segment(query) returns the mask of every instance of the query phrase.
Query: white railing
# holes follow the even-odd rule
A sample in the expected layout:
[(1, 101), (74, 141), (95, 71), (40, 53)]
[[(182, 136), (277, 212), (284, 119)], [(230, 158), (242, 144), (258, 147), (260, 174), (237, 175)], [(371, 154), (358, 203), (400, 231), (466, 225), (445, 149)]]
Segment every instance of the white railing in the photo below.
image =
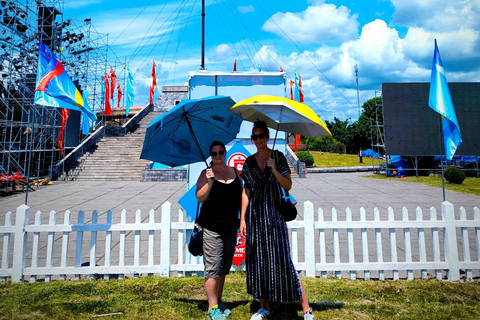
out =
[[(323, 210), (319, 209), (315, 220), (313, 203), (306, 201), (303, 208), (304, 220), (288, 222), (288, 226), (291, 231), (291, 254), (297, 270), (304, 271), (306, 277), (327, 276), (327, 271), (340, 278), (344, 272), (352, 279), (357, 278), (357, 272), (362, 272), (365, 279), (371, 278), (371, 271), (378, 273), (378, 279), (386, 279), (385, 271), (390, 272), (393, 279), (399, 279), (399, 272), (406, 272), (406, 279), (414, 279), (414, 270), (423, 278), (428, 277), (428, 271), (432, 270), (438, 280), (443, 278), (442, 271), (447, 269), (447, 279), (460, 280), (460, 270), (465, 270), (466, 280), (472, 280), (472, 270), (480, 271), (480, 209), (475, 207), (471, 219), (467, 220), (467, 212), (462, 206), (459, 211), (459, 220), (455, 219), (454, 206), (447, 201), (441, 204), (442, 218), (438, 220), (436, 209), (431, 207), (429, 220), (424, 220), (422, 210), (417, 207), (415, 220), (409, 220), (407, 208), (402, 210), (402, 220), (394, 220), (394, 209), (388, 208), (387, 220), (380, 220), (380, 211), (375, 207), (372, 220), (367, 220), (366, 211), (361, 207), (358, 221), (354, 221), (352, 211), (347, 208), (344, 216), (340, 218), (336, 208), (332, 209), (330, 221), (326, 221)], [(134, 221), (127, 223), (127, 212), (122, 210), (119, 223), (113, 223), (113, 211), (107, 211), (104, 223), (99, 223), (97, 210), (92, 213), (91, 222), (86, 224), (84, 211), (79, 211), (76, 224), (71, 222), (71, 214), (68, 210), (64, 215), (63, 224), (57, 224), (57, 214), (53, 211), (48, 214), (48, 224), (42, 224), (42, 212), (36, 212), (34, 224), (29, 225), (29, 207), (24, 205), (17, 207), (14, 226), (11, 212), (6, 213), (4, 226), (0, 226), (0, 234), (3, 234), (0, 274), (2, 281), (11, 278), (13, 283), (25, 280), (36, 281), (37, 276), (44, 276), (46, 281), (50, 281), (53, 275), (65, 280), (67, 276), (79, 278), (83, 275), (91, 277), (100, 275), (107, 279), (113, 274), (122, 279), (125, 275), (154, 274), (171, 277), (176, 271), (180, 274), (191, 271), (203, 271), (202, 260), (192, 257), (185, 249), (185, 240), (193, 226), (192, 222), (183, 222), (183, 212), (179, 212), (177, 222), (172, 222), (171, 204), (167, 202), (162, 205), (160, 222), (155, 222), (155, 211), (151, 210), (144, 222), (140, 209), (135, 214)], [(87, 266), (81, 260), (88, 256)], [(470, 257), (476, 252), (476, 260)], [(403, 244), (396, 237), (403, 238)], [(303, 243), (298, 240), (303, 235)], [(303, 229), (303, 234), (299, 234), (299, 230)], [(463, 258), (459, 260), (459, 251)]]

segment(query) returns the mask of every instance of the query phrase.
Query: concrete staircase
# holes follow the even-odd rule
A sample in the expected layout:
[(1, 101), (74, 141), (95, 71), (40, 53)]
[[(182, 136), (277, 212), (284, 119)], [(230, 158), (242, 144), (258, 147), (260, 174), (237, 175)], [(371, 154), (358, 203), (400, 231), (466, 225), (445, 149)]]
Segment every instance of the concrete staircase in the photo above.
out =
[(142, 178), (142, 173), (149, 161), (140, 159), (141, 152), (147, 127), (154, 118), (163, 112), (150, 112), (141, 120), (136, 130), (124, 136), (105, 136), (97, 145), (95, 149), (88, 152), (77, 161), (76, 166), (67, 172), (62, 176), (63, 180), (129, 180), (140, 181)]

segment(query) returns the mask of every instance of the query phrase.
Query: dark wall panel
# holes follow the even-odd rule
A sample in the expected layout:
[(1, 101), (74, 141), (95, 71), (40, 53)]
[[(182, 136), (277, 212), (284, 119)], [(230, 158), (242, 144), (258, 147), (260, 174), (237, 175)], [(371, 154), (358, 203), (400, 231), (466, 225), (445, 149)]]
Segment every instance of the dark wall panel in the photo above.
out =
[[(418, 156), (431, 155), (441, 155), (441, 147), (440, 124), (439, 115), (428, 106), (429, 83), (382, 83), (384, 125), (386, 153), (390, 155)], [(450, 90), (461, 132), (463, 143), (457, 150), (456, 155), (480, 155), (480, 83), (449, 83)]]

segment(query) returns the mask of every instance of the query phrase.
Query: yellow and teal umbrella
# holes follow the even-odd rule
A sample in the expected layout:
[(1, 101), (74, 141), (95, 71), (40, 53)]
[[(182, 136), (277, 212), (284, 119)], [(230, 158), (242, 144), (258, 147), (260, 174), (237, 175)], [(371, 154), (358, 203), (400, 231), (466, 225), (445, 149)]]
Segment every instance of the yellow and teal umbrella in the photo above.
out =
[(325, 124), (315, 113), (311, 108), (304, 104), (282, 97), (267, 95), (257, 95), (239, 102), (230, 108), (232, 112), (238, 115), (244, 120), (253, 122), (257, 120), (262, 120), (266, 122), (267, 126), (278, 131), (283, 131), (312, 137), (319, 136), (331, 136), (331, 133)]

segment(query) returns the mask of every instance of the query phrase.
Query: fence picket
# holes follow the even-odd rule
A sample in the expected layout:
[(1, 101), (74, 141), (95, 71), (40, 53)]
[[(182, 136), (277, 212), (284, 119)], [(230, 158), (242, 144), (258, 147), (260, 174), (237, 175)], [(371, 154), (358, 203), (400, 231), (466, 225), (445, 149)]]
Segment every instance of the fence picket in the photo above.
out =
[[(90, 267), (95, 267), (96, 265), (96, 257), (97, 237), (97, 231), (91, 231), (90, 253), (89, 266)], [(97, 225), (98, 221), (98, 212), (99, 211), (95, 210), (92, 213), (92, 223), (90, 223), (94, 226)], [(89, 278), (92, 279), (96, 276), (93, 274), (89, 274)]]
[[(39, 243), (40, 232), (34, 232), (33, 237), (32, 250), (32, 254), (31, 267), (33, 268), (37, 268), (38, 266)], [(41, 224), (41, 212), (37, 211), (35, 215), (35, 220), (34, 225), (36, 226), (40, 226)], [(29, 281), (31, 282), (35, 282), (36, 280), (36, 275), (31, 275)]]
[[(139, 260), (140, 254), (140, 237), (141, 235), (139, 230), (136, 230), (134, 234), (134, 261), (133, 265), (136, 267), (140, 265), (140, 258)], [(135, 224), (137, 225), (141, 224), (141, 210), (137, 210), (135, 216)], [(138, 279), (139, 275), (138, 273), (134, 273), (133, 277)]]
[[(67, 266), (68, 252), (69, 236), (70, 232), (63, 232), (62, 239), (61, 263), (61, 268), (66, 268)], [(69, 225), (71, 224), (70, 220), (71, 216), (71, 214), (69, 210), (67, 210), (64, 215), (64, 225)], [(65, 280), (67, 275), (63, 274), (65, 275), (60, 275), (60, 280)]]
[(305, 275), (308, 277), (315, 277), (315, 250), (314, 245), (310, 245), (315, 242), (314, 235), (315, 235), (314, 228), (314, 210), (313, 203), (308, 201), (304, 203), (304, 243), (305, 265)]
[(449, 265), (447, 278), (451, 281), (456, 281), (460, 280), (458, 253), (456, 232), (454, 207), (450, 202), (446, 201), (442, 203), (442, 217), (445, 223), (444, 236), (444, 244), (445, 260), (448, 261)]
[[(425, 262), (427, 261), (426, 256), (426, 250), (425, 235), (424, 228), (417, 228), (418, 243), (419, 251), (419, 258), (420, 262)], [(416, 220), (419, 221), (423, 221), (423, 213), (420, 207), (416, 207)], [(421, 279), (423, 279), (427, 278), (428, 274), (426, 269), (422, 269), (421, 272)]]
[[(404, 228), (404, 235), (405, 255), (405, 260), (408, 264), (412, 262), (412, 256), (411, 239), (410, 228)], [(403, 221), (407, 221), (409, 220), (407, 207), (406, 209), (405, 206), (402, 210), (402, 219)], [(409, 269), (407, 271), (407, 280), (413, 280), (413, 270)]]
[[(396, 239), (396, 233), (395, 228), (391, 228), (389, 229), (390, 241), (391, 262), (396, 263), (398, 262), (397, 248)], [(393, 208), (389, 207), (388, 210), (388, 221), (394, 221), (394, 212)], [(398, 280), (399, 278), (399, 274), (398, 270), (393, 270), (393, 280)]]
[[(368, 240), (367, 233), (367, 229), (362, 227), (361, 232), (362, 249), (362, 253), (363, 261), (361, 262), (368, 264), (369, 262)], [(362, 206), (360, 209), (360, 221), (366, 221), (366, 212), (365, 210)], [(368, 270), (364, 270), (364, 279), (366, 280), (370, 279), (370, 271)]]
[[(46, 268), (50, 270), (53, 266), (53, 262), (54, 240), (54, 232), (48, 232), (47, 239), (47, 245), (46, 264)], [(56, 213), (55, 211), (51, 211), (49, 215), (49, 225), (53, 227), (56, 223)], [(51, 275), (45, 275), (45, 282), (50, 282), (51, 280)]]
[[(477, 257), (477, 261), (480, 261), (480, 227), (475, 227), (475, 237), (476, 241)], [(480, 210), (478, 207), (474, 207), (474, 220), (476, 221), (480, 221)]]
[[(440, 262), (440, 248), (439, 233), (438, 228), (435, 227), (431, 229), (432, 235), (433, 258), (434, 262)], [(437, 221), (437, 213), (435, 208), (431, 206), (430, 211), (430, 220), (433, 221)], [(435, 269), (435, 275), (436, 279), (441, 280), (442, 280), (442, 270), (440, 269)]]
[[(470, 247), (468, 235), (468, 228), (466, 227), (461, 227), (462, 245), (463, 257), (463, 261), (466, 262), (470, 262)], [(466, 211), (464, 207), (460, 207), (459, 211), (460, 213), (460, 221), (463, 221), (462, 222), (467, 220), (466, 215)], [(473, 280), (472, 273), (472, 269), (466, 269), (466, 277), (467, 281), (471, 281)]]
[(166, 277), (170, 277), (171, 259), (170, 250), (171, 228), (171, 203), (167, 201), (162, 205), (161, 214), (161, 234), (160, 271), (160, 275)]
[[(319, 242), (319, 248), (320, 264), (326, 264), (326, 250), (325, 233), (325, 229), (321, 227), (324, 220), (324, 213), (322, 208), (318, 208), (318, 218)], [(322, 270), (321, 272), (321, 276), (322, 278), (326, 278), (327, 276), (327, 272)]]
[[(348, 256), (348, 260), (350, 264), (355, 264), (354, 253), (353, 230), (352, 228), (347, 228), (347, 236)], [(352, 219), (352, 213), (349, 207), (346, 210), (346, 221), (351, 223)], [(356, 271), (352, 270), (350, 272), (350, 279), (355, 281), (356, 277)]]
[[(336, 265), (340, 264), (340, 256), (339, 239), (338, 228), (334, 228), (333, 230), (332, 228), (333, 238), (333, 244), (334, 262)], [(336, 208), (332, 208), (332, 222), (336, 222), (337, 220), (337, 212)], [(340, 279), (341, 279), (341, 271), (335, 271), (335, 276)]]
[[(375, 228), (376, 249), (377, 255), (377, 263), (383, 264), (383, 249), (382, 244), (381, 229), (379, 228)], [(376, 222), (380, 222), (380, 214), (378, 208), (374, 208), (374, 221)], [(384, 274), (384, 270), (379, 270), (378, 273), (378, 277), (381, 281), (385, 280)]]
[[(126, 231), (120, 231), (119, 244), (119, 266), (124, 268), (125, 264), (125, 243)], [(125, 225), (126, 223), (126, 211), (124, 208), (121, 212), (121, 225)], [(119, 275), (119, 279), (123, 279), (124, 278), (124, 274), (122, 273), (120, 274)]]
[[(155, 231), (153, 230), (149, 230), (148, 241), (148, 266), (153, 266), (154, 264), (154, 235)], [(155, 223), (155, 219), (154, 215), (155, 213), (153, 209), (152, 208), (149, 212), (149, 224), (153, 224)], [(153, 273), (149, 273), (148, 276), (153, 276)]]
[[(82, 259), (83, 235), (83, 231), (77, 231), (76, 242), (75, 266), (75, 268), (80, 268), (82, 263)], [(84, 225), (84, 211), (82, 210), (78, 212), (77, 221), (78, 226)], [(78, 280), (80, 278), (80, 274), (76, 274), (74, 278)]]
[[(110, 267), (111, 263), (111, 250), (112, 232), (110, 231), (106, 231), (105, 240), (105, 251), (104, 266), (106, 267)], [(106, 220), (107, 225), (112, 225), (113, 219), (113, 215), (112, 210), (108, 210), (107, 213), (107, 222)], [(105, 280), (109, 280), (110, 276), (109, 274), (105, 274), (104, 277)]]
[[(184, 264), (184, 250), (185, 236), (185, 229), (181, 229), (179, 230), (178, 231), (178, 239), (177, 243), (178, 243), (177, 249), (178, 259), (178, 264), (180, 265)], [(179, 209), (178, 216), (178, 221), (179, 223), (183, 223), (184, 211), (181, 209)], [(185, 273), (181, 271), (177, 271), (179, 276), (183, 276), (186, 274)]]
[[(1, 269), (5, 269), (4, 270), (8, 269), (9, 261), (10, 237), (11, 239), (10, 232), (7, 232), (3, 234), (3, 243), (2, 260), (2, 264)], [(4, 226), (7, 227), (11, 227), (12, 225), (12, 214), (10, 211), (6, 213)], [(7, 277), (2, 276), (0, 281), (6, 281)]]

